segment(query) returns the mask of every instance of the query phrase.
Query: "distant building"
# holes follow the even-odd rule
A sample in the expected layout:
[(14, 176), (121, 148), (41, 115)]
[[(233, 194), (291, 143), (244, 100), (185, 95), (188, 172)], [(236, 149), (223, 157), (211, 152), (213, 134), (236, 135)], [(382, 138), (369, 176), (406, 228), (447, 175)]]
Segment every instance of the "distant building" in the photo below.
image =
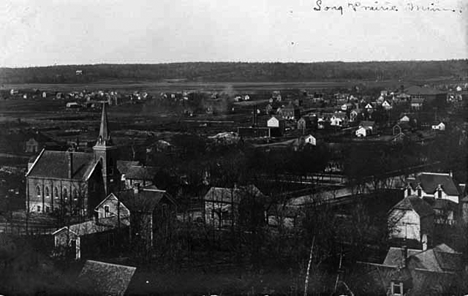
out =
[(56, 210), (65, 209), (76, 215), (91, 215), (94, 208), (101, 200), (105, 194), (119, 188), (119, 176), (116, 164), (116, 157), (117, 147), (113, 144), (108, 127), (106, 108), (103, 106), (99, 136), (92, 153), (68, 151), (51, 151), (43, 149), (30, 166), (26, 175), (26, 211), (41, 213), (50, 213)]

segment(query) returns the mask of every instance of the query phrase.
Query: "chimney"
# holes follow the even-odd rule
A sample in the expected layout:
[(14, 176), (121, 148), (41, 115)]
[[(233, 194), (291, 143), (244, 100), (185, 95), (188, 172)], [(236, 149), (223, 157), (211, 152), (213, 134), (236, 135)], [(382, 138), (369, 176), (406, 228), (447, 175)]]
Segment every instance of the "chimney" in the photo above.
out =
[(68, 151), (67, 155), (68, 157), (68, 179), (71, 179), (72, 178), (73, 170), (73, 153), (72, 151)]
[(403, 263), (402, 261), (403, 268), (406, 268), (408, 259), (408, 249), (406, 245), (406, 244), (402, 246), (401, 251), (402, 249)]

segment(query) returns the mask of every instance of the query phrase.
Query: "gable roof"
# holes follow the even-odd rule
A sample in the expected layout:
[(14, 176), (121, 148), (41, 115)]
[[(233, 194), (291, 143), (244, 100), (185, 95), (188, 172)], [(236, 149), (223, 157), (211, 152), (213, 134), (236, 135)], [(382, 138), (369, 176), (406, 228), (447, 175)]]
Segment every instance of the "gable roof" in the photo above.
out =
[(436, 191), (439, 185), (440, 185), (444, 192), (450, 195), (460, 195), (460, 191), (458, 187), (455, 183), (453, 179), (449, 174), (439, 173), (434, 173), (424, 172), (416, 176), (415, 180), (409, 183), (412, 188), (416, 189), (419, 183), (424, 191), (424, 192), (432, 194)]
[(437, 272), (454, 272), (460, 270), (461, 266), (460, 262), (462, 258), (461, 253), (456, 252), (445, 244), (443, 244), (419, 253), (412, 256), (412, 260), (415, 264), (416, 268)]
[(69, 155), (72, 159), (72, 179), (77, 180), (85, 180), (87, 175), (91, 172), (96, 162), (93, 153), (58, 151), (43, 150), (27, 174), (27, 176), (34, 177), (42, 177), (62, 179), (68, 179), (69, 165)]
[(426, 202), (422, 199), (417, 196), (414, 195), (406, 197), (394, 206), (391, 211), (396, 210), (400, 210), (409, 211), (413, 210), (421, 217), (429, 216), (434, 214), (434, 212), (431, 206)]
[(124, 295), (124, 294), (128, 287), (136, 270), (136, 267), (127, 266), (108, 263), (90, 260), (87, 260), (80, 273), (78, 279), (77, 284), (83, 291), (91, 294), (112, 295)]
[[(97, 205), (94, 210), (96, 211), (98, 209), (108, 201), (115, 201), (117, 204), (119, 201), (119, 199), (112, 193), (111, 193)], [(120, 207), (129, 211), (129, 210), (121, 201), (120, 203)]]
[(176, 204), (168, 194), (165, 190), (160, 190), (150, 188), (152, 189), (141, 189), (137, 191), (133, 189), (122, 191), (117, 194), (117, 198), (132, 212), (143, 212), (148, 213), (153, 212), (156, 207), (161, 203), (165, 201), (174, 204)]

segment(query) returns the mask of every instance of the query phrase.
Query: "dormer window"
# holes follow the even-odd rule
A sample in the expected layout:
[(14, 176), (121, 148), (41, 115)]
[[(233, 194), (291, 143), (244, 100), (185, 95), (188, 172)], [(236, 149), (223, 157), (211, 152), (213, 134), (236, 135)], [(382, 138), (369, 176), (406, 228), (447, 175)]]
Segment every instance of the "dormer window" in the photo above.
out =
[(420, 198), (422, 195), (422, 190), (423, 189), (419, 188), (417, 190), (417, 194)]
[(407, 191), (407, 196), (410, 196), (411, 194), (411, 188), (408, 188)]
[(437, 192), (437, 196), (440, 200), (442, 197), (442, 189), (438, 189)]

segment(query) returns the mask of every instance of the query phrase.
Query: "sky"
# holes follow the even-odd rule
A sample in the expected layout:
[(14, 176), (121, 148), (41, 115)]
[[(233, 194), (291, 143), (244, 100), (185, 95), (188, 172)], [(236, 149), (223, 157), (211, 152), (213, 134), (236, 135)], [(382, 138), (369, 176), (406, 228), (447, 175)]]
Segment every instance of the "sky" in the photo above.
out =
[[(368, 61), (417, 60), (439, 60), (468, 58), (468, 0), (390, 0), (386, 1), (366, 0), (355, 1), (343, 0), (139, 0), (124, 1), (114, 0), (1, 0), (0, 5), (0, 67), (22, 67), (73, 64), (123, 63), (157, 63), (211, 61), (275, 62)], [(399, 11), (371, 11), (363, 6), (376, 6)]]

